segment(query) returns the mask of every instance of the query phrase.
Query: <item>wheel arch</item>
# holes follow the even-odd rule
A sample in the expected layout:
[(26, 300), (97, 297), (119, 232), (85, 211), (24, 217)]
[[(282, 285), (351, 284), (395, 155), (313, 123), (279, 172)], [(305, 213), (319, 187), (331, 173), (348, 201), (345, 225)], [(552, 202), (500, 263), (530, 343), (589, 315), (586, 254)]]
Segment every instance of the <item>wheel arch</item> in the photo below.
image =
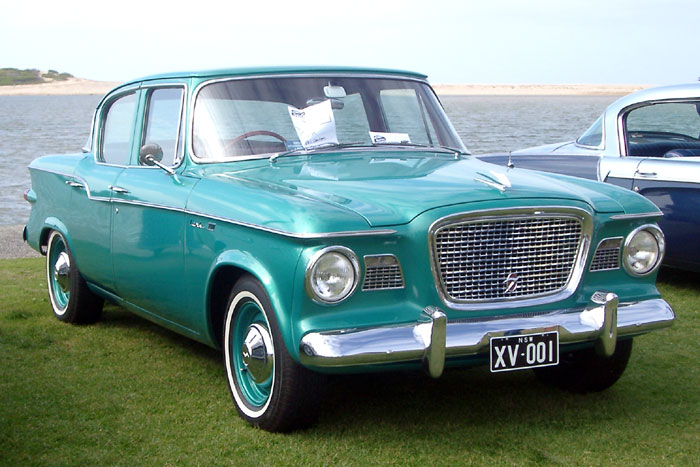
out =
[(40, 250), (43, 255), (45, 255), (47, 251), (48, 243), (51, 231), (56, 231), (61, 233), (67, 243), (70, 250), (74, 251), (72, 239), (65, 224), (55, 217), (50, 217), (45, 220), (40, 232), (39, 239)]
[(285, 300), (268, 268), (249, 254), (241, 251), (228, 251), (221, 254), (215, 262), (209, 275), (206, 295), (207, 299), (207, 322), (211, 340), (217, 348), (221, 348), (222, 335), (226, 309), (232, 288), (238, 280), (247, 275), (259, 281), (268, 296), (279, 326), (282, 332), (282, 336), (291, 356), (296, 354), (290, 350), (296, 348), (291, 343), (292, 335), (289, 315), (291, 311), (291, 299)]

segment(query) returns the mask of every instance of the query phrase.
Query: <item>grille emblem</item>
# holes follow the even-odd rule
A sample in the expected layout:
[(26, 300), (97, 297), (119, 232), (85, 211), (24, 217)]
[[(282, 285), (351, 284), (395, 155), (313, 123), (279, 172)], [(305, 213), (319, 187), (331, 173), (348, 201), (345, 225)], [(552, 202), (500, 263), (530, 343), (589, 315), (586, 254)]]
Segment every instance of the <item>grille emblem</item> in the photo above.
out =
[(515, 273), (510, 273), (507, 278), (503, 281), (503, 284), (505, 284), (505, 292), (506, 294), (515, 291), (518, 285), (519, 276)]

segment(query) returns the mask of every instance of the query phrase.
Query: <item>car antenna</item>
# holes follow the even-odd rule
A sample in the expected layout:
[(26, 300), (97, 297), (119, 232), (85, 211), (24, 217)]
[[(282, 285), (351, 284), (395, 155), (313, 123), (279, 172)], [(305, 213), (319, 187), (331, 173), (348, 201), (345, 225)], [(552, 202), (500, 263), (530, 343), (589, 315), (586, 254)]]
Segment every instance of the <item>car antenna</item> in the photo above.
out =
[(512, 160), (512, 151), (509, 151), (509, 155), (507, 164), (507, 168), (511, 169), (515, 167), (515, 166)]

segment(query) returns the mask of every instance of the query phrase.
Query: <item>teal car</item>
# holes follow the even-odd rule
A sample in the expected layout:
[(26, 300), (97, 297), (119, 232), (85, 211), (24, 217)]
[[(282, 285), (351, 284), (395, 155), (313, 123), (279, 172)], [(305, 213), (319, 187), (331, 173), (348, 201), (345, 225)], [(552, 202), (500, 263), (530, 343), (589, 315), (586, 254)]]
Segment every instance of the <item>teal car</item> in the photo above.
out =
[(664, 253), (664, 238), (656, 223), (662, 213), (650, 202), (631, 191), (593, 181), (495, 166), (469, 156), (423, 74), (385, 69), (288, 67), (172, 73), (135, 80), (115, 88), (98, 104), (89, 141), (82, 154), (44, 156), (30, 163), (32, 186), (24, 195), (33, 207), (23, 236), (32, 247), (45, 255), (49, 299), (56, 318), (69, 323), (91, 323), (99, 319), (104, 299), (211, 347), (222, 348), (226, 379), (237, 410), (246, 421), (269, 431), (286, 431), (310, 425), (318, 415), (324, 384), (329, 374), (423, 368), (432, 377), (440, 377), (445, 367), (488, 365), (493, 372), (533, 369), (542, 381), (573, 392), (606, 390), (621, 377), (629, 358), (634, 337), (672, 324), (675, 315), (655, 286), (656, 273)]

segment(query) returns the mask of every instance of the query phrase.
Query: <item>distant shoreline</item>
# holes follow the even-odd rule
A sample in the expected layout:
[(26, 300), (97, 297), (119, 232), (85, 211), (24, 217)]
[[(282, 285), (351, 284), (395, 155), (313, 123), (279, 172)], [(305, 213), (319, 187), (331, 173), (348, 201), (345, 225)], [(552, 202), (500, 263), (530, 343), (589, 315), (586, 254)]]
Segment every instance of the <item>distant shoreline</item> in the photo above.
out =
[(542, 95), (580, 95), (584, 96), (599, 95), (623, 95), (651, 87), (651, 85), (619, 84), (433, 84), (433, 88), (440, 95), (472, 95), (476, 96), (485, 95), (529, 95), (533, 96)]
[(54, 81), (40, 84), (12, 85), (0, 86), (0, 96), (7, 95), (103, 95), (121, 83), (115, 82), (96, 81), (78, 78), (71, 78), (64, 81)]
[[(605, 84), (433, 84), (434, 88), (439, 95), (461, 95), (465, 96), (508, 95), (622, 95), (650, 87), (650, 85), (618, 84), (613, 85)], [(0, 86), (0, 95), (103, 95), (121, 83), (117, 82), (95, 81), (78, 78), (73, 78), (63, 81), (57, 81), (41, 84), (6, 86)]]

